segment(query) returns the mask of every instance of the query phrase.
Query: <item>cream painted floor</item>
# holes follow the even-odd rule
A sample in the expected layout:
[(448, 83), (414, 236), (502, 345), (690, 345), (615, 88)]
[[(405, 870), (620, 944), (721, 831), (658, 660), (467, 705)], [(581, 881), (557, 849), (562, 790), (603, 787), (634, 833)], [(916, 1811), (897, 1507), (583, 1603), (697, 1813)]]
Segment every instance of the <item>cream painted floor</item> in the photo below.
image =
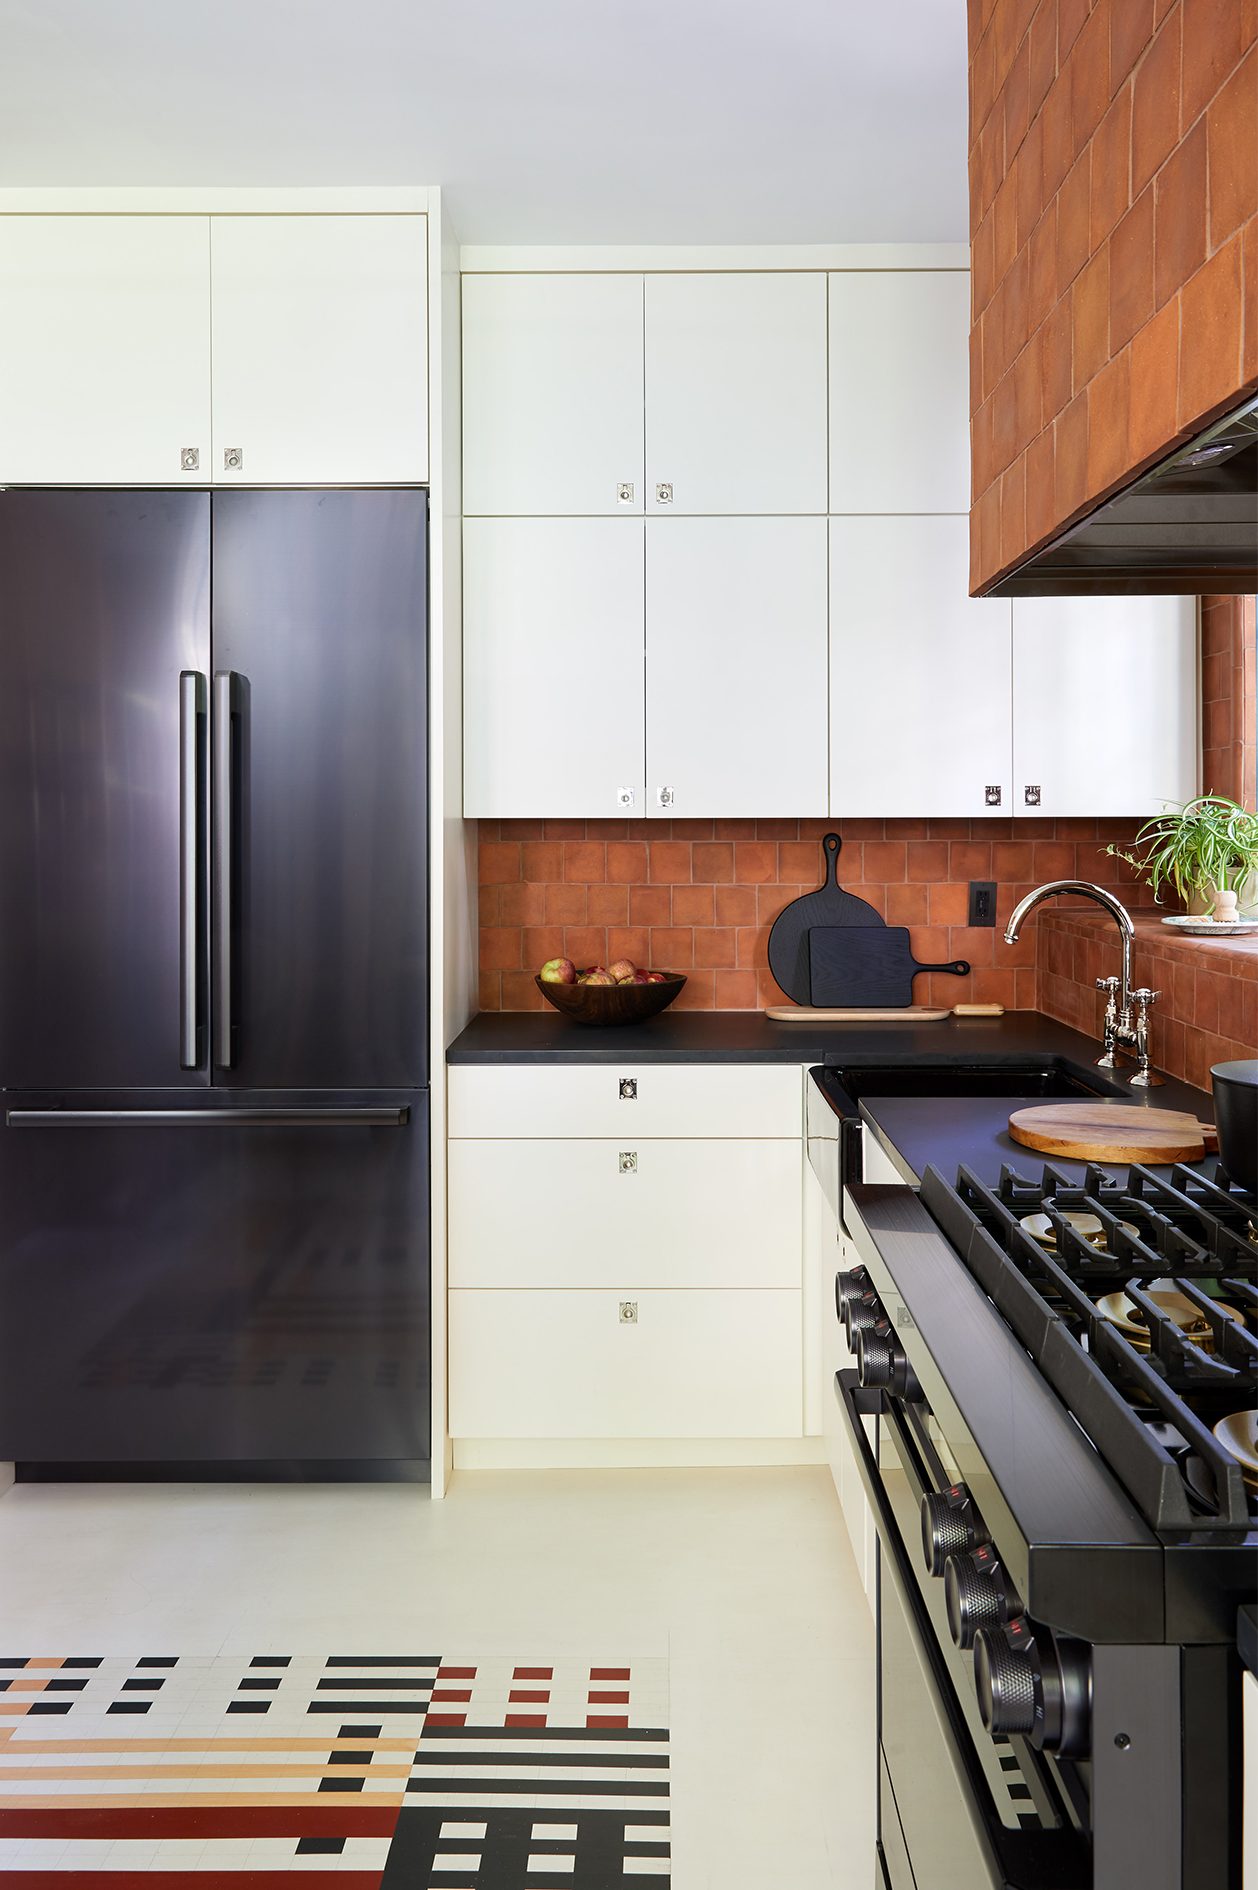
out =
[(872, 1626), (827, 1470), (795, 1469), (458, 1474), (444, 1504), (406, 1487), (18, 1485), (0, 1499), (0, 1618), (4, 1655), (398, 1651), (513, 1655), (522, 1662), (572, 1654), (598, 1664), (667, 1656), (671, 1669), (673, 1890), (869, 1890), (873, 1882), (874, 1751)]

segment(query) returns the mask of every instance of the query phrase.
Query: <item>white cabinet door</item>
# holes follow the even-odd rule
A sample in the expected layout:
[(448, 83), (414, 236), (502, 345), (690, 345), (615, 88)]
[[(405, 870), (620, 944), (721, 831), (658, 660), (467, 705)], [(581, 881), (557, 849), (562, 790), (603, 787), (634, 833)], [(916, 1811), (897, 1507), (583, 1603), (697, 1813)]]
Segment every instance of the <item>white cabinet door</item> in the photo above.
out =
[(799, 1288), (801, 1273), (801, 1145), (798, 1139), (760, 1142), (735, 1140), (644, 1141), (634, 1146), (623, 1141), (456, 1141), (449, 1144), (450, 1283), (455, 1287), (567, 1288), (617, 1285), (626, 1280), (654, 1288)]
[(644, 509), (643, 279), (634, 275), (513, 275), (464, 276), (462, 288), (463, 506), (465, 515), (611, 515)]
[(428, 478), (426, 217), (413, 215), (218, 216), (211, 219), (213, 334), (213, 477), (225, 483), (415, 483)]
[(969, 526), (964, 516), (833, 518), (830, 523), (830, 813), (837, 817), (1008, 816), (1011, 808), (1011, 610), (1006, 600), (972, 600), (968, 595)]
[[(208, 476), (210, 456), (210, 264), (208, 219), (197, 216), (8, 216), (0, 217), (0, 482), (60, 484), (197, 482)], [(185, 452), (199, 456), (197, 465), (184, 465)]]
[(648, 275), (646, 289), (647, 510), (710, 514), (823, 513), (826, 509), (826, 324), (824, 275), (805, 273)]
[(970, 503), (969, 376), (969, 275), (967, 271), (836, 272), (829, 277), (830, 511), (836, 513), (894, 513), (965, 512)]
[(1015, 599), (1013, 609), (1014, 813), (1029, 816), (1148, 816), (1198, 792), (1197, 600), (1193, 597), (1084, 597)]
[[(630, 1285), (609, 1291), (452, 1291), (449, 1297), (450, 1432), (454, 1437), (519, 1438), (799, 1437), (802, 1433), (801, 1395), (800, 1292), (796, 1291), (643, 1291)], [(632, 1323), (621, 1317), (624, 1304), (635, 1309)]]
[(644, 528), (642, 520), (471, 519), (463, 525), (465, 812), (467, 816), (613, 816), (642, 813), (644, 753)]
[(819, 815), (827, 812), (827, 551), (825, 518), (652, 519), (647, 526), (647, 812), (662, 817)]

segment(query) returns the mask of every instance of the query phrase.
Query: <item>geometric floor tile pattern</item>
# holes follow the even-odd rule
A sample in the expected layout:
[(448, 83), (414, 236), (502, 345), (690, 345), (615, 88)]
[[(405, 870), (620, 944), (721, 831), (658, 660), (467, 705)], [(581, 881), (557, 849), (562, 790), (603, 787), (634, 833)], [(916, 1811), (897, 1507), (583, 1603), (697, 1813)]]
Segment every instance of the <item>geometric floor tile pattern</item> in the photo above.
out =
[(336, 1890), (608, 1890), (669, 1881), (669, 1755), (667, 1661), (594, 1666), (566, 1658), (545, 1666), (470, 1655), (266, 1655), (253, 1656), (37, 1657), (0, 1659), (0, 1873), (8, 1890), (126, 1890), (283, 1890), (295, 1872), (332, 1872)]

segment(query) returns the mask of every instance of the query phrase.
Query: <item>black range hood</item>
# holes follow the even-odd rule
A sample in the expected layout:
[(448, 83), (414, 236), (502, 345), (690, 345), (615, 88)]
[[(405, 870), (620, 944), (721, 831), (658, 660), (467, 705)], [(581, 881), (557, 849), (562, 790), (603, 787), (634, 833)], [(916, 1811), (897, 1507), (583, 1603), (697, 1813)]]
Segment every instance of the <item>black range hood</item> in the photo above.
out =
[(1088, 594), (1247, 594), (1258, 591), (1258, 399), (1253, 399), (1176, 451), (981, 594), (992, 597)]

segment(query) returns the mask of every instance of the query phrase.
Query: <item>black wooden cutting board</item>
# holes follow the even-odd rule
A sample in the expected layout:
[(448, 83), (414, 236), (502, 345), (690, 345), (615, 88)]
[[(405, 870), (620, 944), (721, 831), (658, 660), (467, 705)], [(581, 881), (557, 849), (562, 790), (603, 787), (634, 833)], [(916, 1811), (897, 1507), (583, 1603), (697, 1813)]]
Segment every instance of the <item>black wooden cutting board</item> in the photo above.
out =
[(841, 888), (836, 877), (842, 841), (838, 832), (829, 832), (822, 839), (824, 882), (818, 890), (791, 901), (776, 918), (768, 939), (769, 969), (780, 988), (797, 1004), (810, 1003), (809, 931), (815, 927), (852, 927), (885, 929), (885, 922), (873, 906)]
[(972, 968), (966, 960), (924, 964), (914, 958), (908, 928), (879, 925), (812, 926), (808, 935), (811, 1003), (815, 1006), (907, 1007), (913, 1003), (913, 978), (920, 972), (945, 972), (964, 977)]

